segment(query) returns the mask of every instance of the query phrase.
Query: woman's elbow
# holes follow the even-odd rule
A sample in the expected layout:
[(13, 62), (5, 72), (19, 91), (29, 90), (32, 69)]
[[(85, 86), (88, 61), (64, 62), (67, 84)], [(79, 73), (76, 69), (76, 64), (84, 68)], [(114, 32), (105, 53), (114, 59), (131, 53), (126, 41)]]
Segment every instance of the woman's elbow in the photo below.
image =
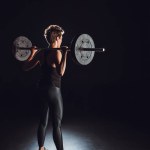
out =
[(25, 71), (29, 71), (31, 69), (23, 67), (22, 66), (22, 70)]
[(64, 74), (64, 72), (60, 72), (59, 75), (62, 77)]
[(25, 71), (30, 71), (32, 68), (33, 67), (27, 64), (25, 64), (22, 66), (22, 70)]
[(64, 75), (64, 71), (62, 70), (57, 70), (57, 73), (60, 74), (58, 75), (62, 77)]
[(57, 74), (60, 76), (63, 76), (64, 74), (64, 70), (58, 67), (56, 67)]

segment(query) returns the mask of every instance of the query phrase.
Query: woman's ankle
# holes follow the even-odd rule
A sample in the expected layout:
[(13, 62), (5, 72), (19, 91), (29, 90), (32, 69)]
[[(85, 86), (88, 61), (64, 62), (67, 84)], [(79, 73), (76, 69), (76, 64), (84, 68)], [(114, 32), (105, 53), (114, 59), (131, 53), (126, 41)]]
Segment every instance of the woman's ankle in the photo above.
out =
[(39, 146), (39, 150), (44, 150), (44, 146), (40, 147)]

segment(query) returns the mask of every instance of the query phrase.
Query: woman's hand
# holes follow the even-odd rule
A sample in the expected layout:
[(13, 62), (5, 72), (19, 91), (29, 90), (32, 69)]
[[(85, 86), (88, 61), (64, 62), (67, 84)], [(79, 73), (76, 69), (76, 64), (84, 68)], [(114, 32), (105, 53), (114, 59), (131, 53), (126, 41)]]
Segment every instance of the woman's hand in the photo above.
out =
[(36, 46), (35, 46), (31, 47), (30, 51), (31, 49), (31, 54), (29, 58), (28, 57), (28, 61), (32, 60), (35, 55), (37, 52), (38, 51)]
[(67, 53), (68, 51), (68, 46), (61, 46), (62, 54), (62, 55)]

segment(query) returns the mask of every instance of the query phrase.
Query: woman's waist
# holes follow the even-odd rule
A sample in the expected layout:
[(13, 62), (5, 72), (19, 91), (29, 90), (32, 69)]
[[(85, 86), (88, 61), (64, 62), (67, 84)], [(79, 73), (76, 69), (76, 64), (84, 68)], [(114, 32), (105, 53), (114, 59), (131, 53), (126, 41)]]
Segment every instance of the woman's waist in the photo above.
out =
[(39, 87), (43, 86), (47, 86), (60, 87), (61, 85), (61, 78), (40, 78), (38, 84)]

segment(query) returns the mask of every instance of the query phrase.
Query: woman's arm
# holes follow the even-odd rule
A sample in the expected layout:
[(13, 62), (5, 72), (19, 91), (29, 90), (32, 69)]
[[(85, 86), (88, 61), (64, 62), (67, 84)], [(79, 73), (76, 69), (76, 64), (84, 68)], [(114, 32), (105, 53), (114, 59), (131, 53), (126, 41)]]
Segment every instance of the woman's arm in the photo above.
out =
[(22, 68), (24, 71), (28, 71), (32, 69), (37, 65), (40, 64), (41, 52), (39, 52), (34, 48), (32, 48), (31, 51), (32, 52), (30, 57), (25, 61), (22, 67)]
[(62, 76), (63, 76), (66, 68), (66, 64), (67, 54), (67, 50), (63, 50), (62, 53), (58, 50), (57, 49), (56, 53), (55, 57), (56, 55), (55, 59), (56, 69), (59, 75)]

